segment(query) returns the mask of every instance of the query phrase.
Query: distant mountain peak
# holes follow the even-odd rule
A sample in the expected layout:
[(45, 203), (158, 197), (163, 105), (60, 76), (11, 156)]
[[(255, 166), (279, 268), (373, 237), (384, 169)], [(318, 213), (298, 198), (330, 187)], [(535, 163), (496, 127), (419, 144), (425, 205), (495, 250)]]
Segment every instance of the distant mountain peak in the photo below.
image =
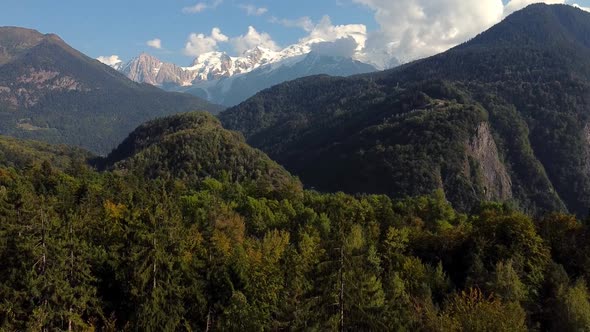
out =
[[(3, 119), (0, 123), (0, 134), (82, 146), (99, 153), (105, 153), (132, 128), (146, 120), (173, 113), (198, 109), (216, 111), (220, 108), (192, 96), (168, 93), (156, 88), (133, 82), (120, 73), (75, 50), (55, 34), (42, 34), (35, 30), (12, 27), (0, 28), (0, 115)], [(150, 61), (149, 55), (145, 54), (138, 57), (138, 61)], [(164, 67), (159, 72), (167, 72)], [(154, 63), (158, 60), (151, 59)]]
[[(188, 67), (179, 66), (169, 63), (164, 63), (158, 59), (149, 55), (140, 55), (121, 67), (118, 63), (115, 68), (121, 70), (130, 78), (138, 82), (143, 82), (163, 87), (168, 86), (180, 86), (184, 87), (198, 85), (206, 81), (214, 81), (248, 73), (267, 65), (277, 64), (289, 59), (297, 58), (311, 53), (315, 44), (328, 42), (320, 38), (304, 39), (279, 51), (259, 45), (247, 50), (236, 56), (233, 56), (221, 51), (214, 51), (201, 54), (196, 57)], [(165, 75), (160, 75), (160, 71), (163, 67), (168, 69)], [(357, 54), (351, 58), (356, 59), (362, 55)]]

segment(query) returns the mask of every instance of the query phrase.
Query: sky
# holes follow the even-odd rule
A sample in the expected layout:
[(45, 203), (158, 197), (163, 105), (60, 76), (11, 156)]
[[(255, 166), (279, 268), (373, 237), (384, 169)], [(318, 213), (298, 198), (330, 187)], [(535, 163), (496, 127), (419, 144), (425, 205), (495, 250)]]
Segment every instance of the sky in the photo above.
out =
[(327, 48), (382, 67), (387, 66), (391, 57), (405, 62), (438, 53), (469, 39), (502, 20), (505, 16), (534, 2), (567, 3), (590, 11), (590, 0), (378, 0), (100, 0), (96, 1), (82, 0), (1, 0), (0, 25), (32, 28), (44, 33), (56, 33), (72, 46), (93, 58), (101, 57), (104, 62), (127, 61), (143, 52), (151, 53), (162, 60), (188, 66), (197, 55), (211, 51), (223, 51), (235, 56), (249, 48), (260, 46), (278, 50), (301, 41), (320, 40), (327, 43)]

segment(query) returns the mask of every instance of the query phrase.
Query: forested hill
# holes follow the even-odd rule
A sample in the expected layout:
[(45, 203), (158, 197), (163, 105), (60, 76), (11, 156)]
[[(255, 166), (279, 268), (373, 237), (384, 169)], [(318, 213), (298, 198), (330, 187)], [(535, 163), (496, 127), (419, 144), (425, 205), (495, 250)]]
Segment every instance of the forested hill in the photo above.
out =
[(86, 165), (89, 159), (94, 158), (90, 152), (77, 148), (64, 145), (53, 145), (35, 141), (22, 140), (4, 136), (0, 136), (0, 166), (5, 167), (12, 167), (18, 169), (24, 169), (32, 167), (36, 164), (47, 162), (51, 164), (53, 168), (65, 170), (75, 165)]
[(444, 53), (387, 71), (348, 78), (313, 77), (285, 83), (262, 92), (244, 103), (221, 114), (222, 122), (227, 128), (243, 132), (250, 144), (263, 150), (310, 186), (326, 191), (343, 190), (350, 192), (382, 193), (395, 197), (427, 193), (441, 187), (455, 207), (467, 211), (480, 199), (510, 201), (529, 213), (564, 209), (585, 216), (590, 208), (590, 42), (590, 14), (572, 6), (535, 4), (511, 15), (502, 22), (468, 42)]
[(209, 113), (193, 112), (157, 119), (142, 125), (134, 131), (113, 151), (105, 158), (100, 158), (95, 161), (100, 168), (135, 173), (147, 178), (171, 178), (183, 180), (190, 185), (209, 177), (255, 186), (258, 190), (268, 194), (272, 193), (278, 197), (290, 197), (301, 194), (301, 183), (290, 175), (285, 169), (270, 159), (262, 152), (247, 145), (241, 134), (223, 129), (218, 119)]
[[(383, 195), (326, 194), (290, 189), (291, 195), (278, 195), (279, 191), (268, 189), (267, 170), (275, 169), (283, 178), (289, 175), (275, 166), (259, 167), (271, 161), (261, 153), (248, 148), (237, 134), (223, 130), (211, 115), (195, 113), (157, 120), (140, 127), (112, 154), (113, 170), (98, 172), (79, 162), (86, 153), (62, 146), (0, 138), (0, 300), (0, 331), (204, 331), (320, 330), (325, 331), (582, 331), (590, 325), (590, 295), (584, 280), (590, 280), (590, 227), (572, 216), (556, 213), (534, 219), (507, 205), (481, 202), (469, 215), (454, 210), (440, 190), (426, 196), (395, 200)], [(432, 104), (443, 118), (463, 107), (473, 112), (457, 112), (457, 118), (483, 112), (472, 104)], [(216, 159), (229, 166), (216, 171)]]
[(134, 128), (147, 120), (166, 115), (195, 110), (218, 112), (221, 108), (192, 96), (165, 92), (152, 86), (134, 83), (111, 68), (73, 49), (57, 36), (52, 34), (45, 35), (33, 30), (11, 27), (1, 27), (0, 35), (0, 134), (79, 146), (105, 155)]

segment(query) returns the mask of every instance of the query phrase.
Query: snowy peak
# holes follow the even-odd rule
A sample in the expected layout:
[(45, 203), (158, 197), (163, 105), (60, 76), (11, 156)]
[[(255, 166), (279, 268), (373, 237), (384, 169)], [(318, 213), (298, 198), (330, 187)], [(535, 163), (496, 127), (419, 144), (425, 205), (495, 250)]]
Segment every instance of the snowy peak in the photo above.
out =
[(306, 55), (294, 56), (281, 61), (265, 65), (245, 74), (239, 74), (216, 81), (197, 82), (191, 87), (175, 89), (174, 91), (187, 92), (221, 105), (232, 106), (238, 104), (262, 90), (283, 82), (306, 76), (321, 74), (336, 76), (346, 76), (371, 72), (377, 70), (373, 66), (345, 57), (323, 55), (315, 52), (311, 52)]
[(189, 67), (180, 67), (170, 63), (166, 63), (148, 54), (143, 53), (126, 64), (113, 67), (123, 73), (129, 78), (135, 81), (160, 86), (170, 85), (185, 86), (190, 86), (197, 82), (218, 80), (240, 74), (248, 73), (262, 66), (282, 61), (288, 58), (308, 53), (310, 48), (288, 48), (280, 52), (261, 47), (256, 47), (245, 52), (240, 57), (233, 57), (223, 52), (208, 52), (197, 57)]
[(225, 77), (231, 77), (235, 75), (248, 73), (262, 66), (274, 63), (279, 62), (290, 57), (301, 55), (307, 53), (309, 49), (289, 49), (279, 52), (258, 46), (252, 49), (246, 51), (240, 56), (236, 57), (232, 57), (223, 52), (211, 52), (203, 54), (196, 58), (190, 67), (184, 67), (183, 70), (195, 72), (195, 80), (202, 81), (216, 80)]
[[(200, 54), (189, 67), (182, 67), (163, 62), (152, 56), (144, 53), (117, 69), (134, 81), (147, 83), (162, 87), (189, 87), (249, 73), (263, 67), (267, 70), (273, 70), (288, 60), (292, 62), (300, 61), (304, 56), (316, 51), (316, 46), (325, 42), (321, 39), (316, 38), (303, 41), (280, 50), (275, 50), (259, 46), (255, 47), (244, 52), (239, 56), (231, 56), (224, 52), (216, 51)], [(353, 46), (358, 46), (355, 42)]]
[(204, 81), (218, 79), (224, 77), (228, 77), (233, 75), (233, 62), (231, 57), (222, 52), (210, 52), (201, 55), (194, 60), (191, 67), (183, 67), (183, 70), (193, 73), (193, 80)]
[(291, 46), (280, 51), (259, 47), (248, 50), (238, 57), (233, 57), (223, 52), (211, 52), (202, 54), (196, 58), (189, 67), (180, 67), (170, 63), (163, 62), (157, 58), (144, 53), (128, 62), (121, 70), (127, 77), (138, 82), (143, 82), (158, 86), (170, 91), (190, 93), (215, 103), (226, 105), (234, 105), (250, 97), (261, 90), (286, 81), (317, 74), (326, 74), (336, 76), (346, 76), (376, 71), (374, 67), (365, 63), (355, 60), (350, 57), (325, 54), (316, 50), (310, 43)]

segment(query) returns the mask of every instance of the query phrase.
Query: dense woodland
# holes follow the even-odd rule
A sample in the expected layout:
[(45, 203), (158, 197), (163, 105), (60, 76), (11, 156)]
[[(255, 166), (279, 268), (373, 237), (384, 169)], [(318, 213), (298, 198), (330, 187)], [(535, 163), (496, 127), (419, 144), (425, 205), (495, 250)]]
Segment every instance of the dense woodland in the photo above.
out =
[(256, 186), (230, 181), (231, 172), (215, 178), (204, 178), (190, 186), (172, 177), (149, 180), (129, 172), (97, 172), (84, 165), (82, 158), (73, 157), (67, 165), (54, 166), (49, 161), (37, 162), (25, 155), (20, 157), (25, 166), (11, 167), (4, 160), (0, 169), (0, 299), (0, 330), (140, 330), (151, 331), (174, 330), (351, 330), (500, 331), (538, 330), (577, 331), (590, 328), (590, 303), (586, 282), (590, 276), (588, 238), (590, 231), (585, 222), (564, 214), (551, 214), (534, 219), (505, 204), (483, 203), (469, 214), (457, 213), (441, 193), (396, 201), (384, 196), (329, 194), (306, 191), (285, 198), (278, 190), (259, 190)]

